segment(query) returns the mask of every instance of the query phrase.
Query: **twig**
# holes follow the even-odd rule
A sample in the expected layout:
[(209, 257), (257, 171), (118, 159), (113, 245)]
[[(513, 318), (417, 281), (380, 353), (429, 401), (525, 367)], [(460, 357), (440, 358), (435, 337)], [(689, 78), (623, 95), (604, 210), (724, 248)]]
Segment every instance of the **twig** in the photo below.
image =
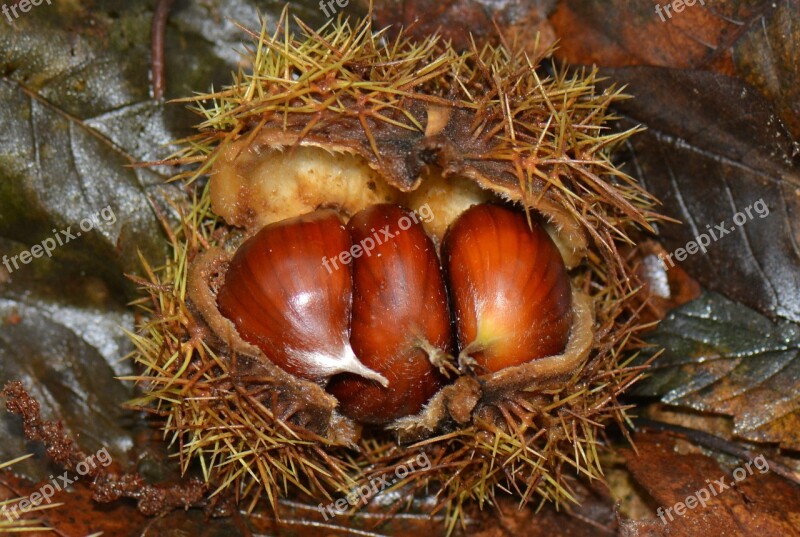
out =
[[(192, 479), (169, 485), (149, 485), (139, 474), (123, 473), (119, 465), (114, 463), (106, 466), (84, 464), (86, 471), (82, 473), (92, 478), (91, 488), (94, 500), (100, 503), (110, 503), (120, 498), (130, 498), (138, 500), (137, 508), (143, 515), (152, 516), (165, 513), (177, 508), (208, 507), (205, 497), (207, 486), (199, 480)], [(20, 415), (23, 421), (23, 428), (26, 439), (43, 442), (49, 459), (71, 472), (77, 472), (77, 466), (90, 458), (65, 431), (62, 423), (42, 420), (38, 401), (30, 395), (19, 381), (13, 381), (6, 384), (1, 394), (7, 398), (6, 407), (9, 412)]]
[(174, 0), (156, 0), (156, 4), (151, 27), (151, 62), (152, 84), (153, 98), (157, 100), (162, 100), (165, 92), (164, 57), (164, 41), (166, 28), (166, 24), (170, 8)]

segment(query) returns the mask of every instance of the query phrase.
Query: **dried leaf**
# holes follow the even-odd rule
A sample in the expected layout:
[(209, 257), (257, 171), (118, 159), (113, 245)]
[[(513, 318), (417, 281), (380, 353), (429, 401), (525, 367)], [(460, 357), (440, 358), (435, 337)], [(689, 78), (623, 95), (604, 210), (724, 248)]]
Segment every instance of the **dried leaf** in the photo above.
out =
[(687, 1), (680, 12), (664, 9), (672, 3), (666, 1), (633, 3), (626, 0), (612, 0), (600, 3), (589, 0), (563, 0), (551, 19), (557, 34), (562, 39), (558, 57), (574, 64), (597, 64), (611, 67), (646, 65), (691, 69), (707, 69), (740, 78), (758, 88), (774, 105), (780, 117), (796, 138), (800, 137), (800, 72), (797, 68), (797, 59), (800, 54), (800, 0), (730, 2), (723, 0), (696, 0), (691, 6)]
[(501, 28), (504, 37), (510, 41), (516, 40), (532, 53), (537, 43), (540, 51), (554, 42), (555, 36), (546, 18), (548, 12), (553, 9), (557, 0), (530, 0), (524, 3), (495, 0), (390, 0), (376, 3), (374, 17), (378, 27), (392, 26), (390, 32), (403, 27), (407, 29), (407, 34), (421, 40), (434, 33), (441, 35), (443, 39), (451, 41), (457, 50), (466, 50), (471, 48), (473, 41), (498, 40), (497, 28)]
[[(614, 82), (628, 85), (627, 92), (636, 96), (618, 106), (627, 122), (646, 125), (648, 131), (632, 140), (628, 157), (632, 174), (639, 177), (647, 189), (663, 202), (663, 211), (684, 224), (663, 224), (659, 230), (662, 241), (674, 256), (669, 263), (678, 263), (703, 285), (773, 317), (780, 316), (800, 323), (800, 240), (800, 176), (795, 143), (781, 126), (769, 105), (760, 95), (738, 81), (715, 73), (646, 67), (604, 70)], [(706, 242), (706, 252), (696, 250), (684, 258), (678, 250), (697, 240)]]
[[(664, 536), (677, 537), (694, 537), (700, 535), (719, 535), (742, 536), (762, 535), (790, 537), (800, 535), (797, 522), (800, 515), (800, 487), (780, 477), (773, 472), (760, 470), (765, 466), (759, 461), (738, 461), (729, 468), (723, 468), (713, 459), (697, 452), (682, 452), (677, 449), (673, 440), (666, 434), (637, 434), (634, 439), (638, 451), (625, 450), (625, 458), (633, 477), (653, 499), (658, 518), (622, 522), (620, 535), (626, 537)], [(704, 505), (698, 502), (699, 497), (708, 495)], [(675, 511), (675, 506), (680, 502), (685, 506)]]

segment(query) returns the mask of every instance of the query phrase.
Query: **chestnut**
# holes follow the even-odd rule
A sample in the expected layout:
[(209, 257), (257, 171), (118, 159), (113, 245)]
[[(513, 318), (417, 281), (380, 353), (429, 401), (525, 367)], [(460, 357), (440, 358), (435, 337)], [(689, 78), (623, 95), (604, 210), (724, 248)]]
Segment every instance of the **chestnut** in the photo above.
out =
[(475, 365), (477, 371), (492, 372), (562, 352), (568, 340), (571, 323), (571, 287), (567, 271), (558, 249), (541, 224), (521, 211), (493, 204), (480, 204), (472, 207), (460, 215), (445, 234), (442, 247), (444, 263), (452, 298), (461, 365)]
[(241, 245), (230, 262), (217, 298), (220, 313), (233, 322), (240, 336), (246, 341), (256, 346), (275, 364), (298, 377), (320, 382), (337, 373), (348, 372), (385, 384), (387, 380), (358, 361), (349, 343), (349, 327), (352, 305), (352, 283), (349, 265), (332, 272), (323, 266), (323, 261), (350, 249), (352, 241), (334, 210), (322, 210), (267, 225)]
[(334, 376), (326, 389), (338, 399), (343, 414), (364, 423), (382, 424), (404, 416), (416, 414), (441, 386), (443, 378), (433, 364), (452, 352), (452, 335), (445, 284), (434, 244), (426, 234), (416, 214), (396, 205), (375, 205), (354, 215), (347, 226), (353, 242), (353, 276), (354, 298), (350, 341), (357, 356), (364, 364), (388, 378), (388, 385), (383, 387), (367, 379), (350, 374)]

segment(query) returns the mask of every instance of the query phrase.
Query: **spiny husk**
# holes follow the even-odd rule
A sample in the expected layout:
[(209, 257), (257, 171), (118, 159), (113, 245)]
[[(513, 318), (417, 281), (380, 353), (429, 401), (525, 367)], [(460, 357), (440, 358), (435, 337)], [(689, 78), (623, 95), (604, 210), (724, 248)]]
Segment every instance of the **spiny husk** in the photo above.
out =
[(193, 260), (218, 240), (219, 222), (210, 211), (208, 192), (205, 188), (200, 197), (189, 204), (173, 203), (173, 207), (180, 216), (180, 223), (174, 230), (162, 219), (169, 236), (173, 254), (164, 267), (155, 270), (142, 258), (147, 279), (134, 278), (149, 295), (136, 303), (146, 312), (146, 318), (136, 332), (128, 334), (136, 348), (132, 357), (143, 369), (140, 375), (122, 378), (142, 385), (144, 395), (128, 403), (131, 408), (145, 410), (163, 418), (164, 437), (177, 449), (182, 471), (186, 472), (192, 463), (199, 462), (206, 482), (216, 487), (211, 496), (223, 490), (232, 490), (251, 501), (251, 509), (264, 494), (271, 506), (290, 489), (303, 492), (312, 497), (329, 497), (332, 491), (345, 490), (354, 483), (357, 467), (346, 452), (328, 454), (333, 444), (327, 439), (276, 415), (268, 391), (269, 379), (238, 379), (233, 372), (232, 356), (218, 356), (208, 343), (213, 337), (187, 299), (188, 270)]
[(636, 131), (612, 132), (607, 125), (616, 118), (609, 110), (610, 104), (626, 97), (613, 87), (600, 93), (596, 68), (571, 74), (552, 66), (553, 74), (545, 78), (536, 71), (551, 49), (531, 58), (520, 49), (487, 45), (461, 54), (434, 35), (419, 44), (401, 35), (389, 42), (383, 31), (375, 33), (368, 18), (354, 27), (340, 19), (315, 32), (297, 20), (304, 34), (296, 39), (289, 33), (286, 12), (272, 37), (264, 24), (251, 54), (252, 72), (239, 72), (232, 87), (186, 100), (207, 119), (199, 125), (200, 133), (183, 141), (185, 148), (174, 155), (174, 161), (203, 163), (194, 170), (177, 176), (195, 179), (210, 171), (218, 157), (236, 140), (268, 139), (271, 146), (313, 146), (360, 155), (393, 186), (405, 192), (417, 189), (431, 165), (441, 168), (442, 175), (468, 177), (484, 188), (543, 213), (578, 248), (585, 248), (585, 232), (613, 266), (619, 265), (614, 240), (629, 241), (624, 229), (629, 222), (650, 229), (652, 197), (610, 161), (610, 151)]
[[(442, 174), (469, 178), (498, 195), (543, 213), (587, 258), (580, 273), (573, 273), (573, 284), (594, 299), (595, 331), (593, 349), (585, 365), (557, 386), (532, 386), (477, 408), (469, 424), (449, 423), (412, 445), (401, 445), (389, 434), (363, 437), (356, 451), (283, 420), (269, 406), (268, 395), (253, 378), (242, 384), (232, 373), (235, 356), (203, 342), (213, 338), (186, 297), (188, 266), (195, 257), (232, 236), (211, 212), (207, 187), (170, 234), (175, 257), (140, 283), (147, 291), (148, 320), (133, 337), (144, 373), (137, 378), (146, 394), (132, 406), (152, 410), (165, 418), (165, 433), (177, 447), (183, 469), (198, 459), (209, 483), (255, 501), (265, 494), (272, 504), (292, 487), (320, 500), (345, 493), (377, 476), (392, 472), (416, 455), (425, 453), (433, 464), (398, 481), (393, 487), (436, 490), (452, 531), (468, 503), (490, 504), (498, 490), (518, 494), (521, 502), (574, 500), (569, 481), (578, 477), (602, 478), (598, 455), (605, 425), (627, 419), (618, 397), (640, 372), (626, 365), (639, 328), (626, 307), (636, 288), (615, 245), (629, 241), (626, 231), (632, 223), (648, 229), (653, 199), (610, 161), (610, 151), (634, 132), (612, 133), (606, 125), (614, 119), (607, 107), (624, 96), (616, 89), (598, 93), (595, 70), (570, 75), (557, 69), (546, 78), (536, 70), (548, 51), (531, 58), (509, 47), (483, 47), (459, 54), (434, 36), (418, 44), (401, 36), (390, 42), (366, 20), (354, 27), (340, 20), (314, 32), (298, 21), (304, 35), (299, 40), (289, 35), (286, 15), (272, 37), (263, 26), (251, 55), (252, 73), (239, 72), (232, 87), (189, 100), (205, 118), (200, 133), (186, 140), (171, 162), (198, 165), (175, 178), (193, 181), (212, 171), (216, 159), (232, 144), (266, 138), (277, 146), (309, 146), (358, 155), (395, 187), (410, 192), (424, 180), (428, 163), (437, 166)], [(433, 125), (441, 106), (449, 110), (440, 125)]]

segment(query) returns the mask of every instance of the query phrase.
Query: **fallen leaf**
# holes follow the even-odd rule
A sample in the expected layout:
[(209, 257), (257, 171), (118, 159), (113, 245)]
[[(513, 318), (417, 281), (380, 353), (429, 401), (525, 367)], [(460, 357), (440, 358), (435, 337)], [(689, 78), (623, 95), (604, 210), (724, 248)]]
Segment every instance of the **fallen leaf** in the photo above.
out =
[(707, 293), (697, 300), (673, 311), (647, 339), (656, 348), (665, 350), (653, 363), (646, 378), (635, 386), (633, 392), (639, 395), (659, 397), (666, 404), (687, 407), (698, 411), (732, 416), (734, 421), (733, 433), (740, 438), (757, 442), (775, 442), (788, 449), (800, 450), (800, 332), (800, 326), (787, 321), (775, 323), (742, 305), (713, 293)]
[[(671, 255), (666, 265), (679, 264), (705, 287), (717, 291), (773, 317), (783, 317), (800, 322), (800, 231), (800, 177), (796, 144), (781, 126), (769, 104), (755, 91), (738, 81), (715, 73), (646, 67), (604, 70), (611, 80), (628, 86), (627, 91), (636, 97), (621, 103), (618, 107), (627, 124), (643, 124), (648, 130), (632, 139), (626, 159), (629, 164), (628, 171), (638, 177), (649, 191), (662, 201), (664, 213), (683, 223), (659, 225), (660, 238)], [(699, 249), (696, 241), (704, 241), (704, 249)]]
[(563, 0), (550, 18), (556, 33), (561, 39), (557, 57), (571, 64), (595, 64), (611, 67), (644, 65), (691, 69), (705, 69), (737, 77), (753, 85), (774, 104), (779, 116), (796, 138), (800, 138), (800, 73), (797, 68), (797, 59), (800, 54), (800, 0), (731, 2), (720, 0), (698, 0), (682, 2), (683, 8), (677, 13), (667, 0), (633, 3), (626, 0), (611, 0), (601, 3), (590, 0)]
[(493, 0), (390, 0), (375, 4), (374, 18), (378, 27), (391, 26), (389, 35), (401, 28), (406, 28), (406, 34), (421, 40), (438, 33), (442, 39), (450, 41), (457, 50), (470, 50), (474, 42), (497, 41), (499, 37), (497, 30), (501, 29), (504, 39), (519, 43), (531, 53), (536, 49), (543, 50), (555, 41), (555, 36), (546, 16), (554, 7), (556, 0), (530, 0), (524, 3)]
[(715, 460), (698, 452), (681, 453), (677, 450), (674, 441), (666, 434), (656, 433), (639, 434), (633, 438), (638, 450), (624, 450), (628, 467), (633, 477), (655, 503), (656, 518), (637, 521), (623, 521), (620, 536), (633, 537), (655, 536), (692, 537), (703, 535), (751, 536), (756, 535), (789, 537), (800, 535), (800, 487), (767, 470), (760, 461), (738, 461), (729, 468), (724, 468)]

